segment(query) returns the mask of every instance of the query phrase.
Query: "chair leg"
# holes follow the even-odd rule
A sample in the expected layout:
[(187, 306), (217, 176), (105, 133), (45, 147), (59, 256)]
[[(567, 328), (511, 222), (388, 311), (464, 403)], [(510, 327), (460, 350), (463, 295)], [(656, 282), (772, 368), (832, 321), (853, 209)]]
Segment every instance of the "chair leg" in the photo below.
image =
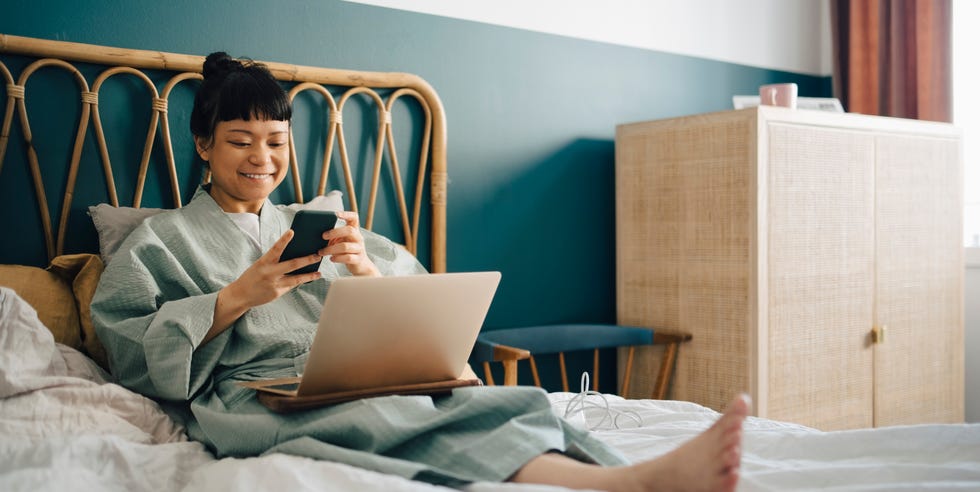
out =
[(624, 373), (622, 390), (620, 394), (624, 398), (628, 398), (628, 393), (631, 374), (635, 351), (635, 346), (630, 346), (628, 350), (628, 355)]
[(530, 356), (529, 359), (530, 365), (535, 386), (541, 387), (540, 377), (537, 369), (535, 360), (533, 356)]
[(559, 352), (559, 360), (560, 368), (562, 375), (562, 383), (564, 392), (569, 392), (568, 380), (567, 375), (565, 359), (563, 352)]
[(483, 369), (485, 374), (486, 384), (490, 386), (494, 386), (495, 384), (491, 370), (489, 362), (485, 361), (481, 364), (483, 364)]
[(667, 387), (671, 377), (675, 362), (678, 346), (678, 342), (666, 344), (662, 361), (658, 377), (656, 381), (652, 399), (665, 399), (667, 391)]
[(599, 370), (599, 350), (597, 347), (594, 351), (594, 366), (592, 386), (592, 391), (598, 392)]
[(517, 385), (517, 360), (503, 360), (502, 363), (504, 367), (504, 386), (513, 386)]

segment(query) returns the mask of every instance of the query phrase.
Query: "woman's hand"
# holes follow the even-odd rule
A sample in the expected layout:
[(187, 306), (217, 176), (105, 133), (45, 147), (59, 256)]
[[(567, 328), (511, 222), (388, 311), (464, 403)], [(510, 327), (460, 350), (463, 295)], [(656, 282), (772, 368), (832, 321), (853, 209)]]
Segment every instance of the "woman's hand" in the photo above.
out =
[(358, 213), (349, 211), (337, 212), (337, 216), (347, 223), (343, 226), (335, 228), (323, 233), (323, 239), (328, 240), (328, 246), (319, 251), (320, 255), (330, 258), (332, 262), (345, 265), (350, 273), (356, 276), (381, 276), (380, 272), (367, 254), (363, 236), (360, 231)]
[(287, 275), (292, 271), (317, 262), (321, 257), (316, 254), (280, 262), (281, 255), (295, 233), (289, 229), (267, 252), (254, 263), (237, 279), (219, 291), (212, 326), (202, 341), (202, 345), (225, 330), (247, 311), (253, 307), (268, 303), (280, 297), (297, 286), (321, 278), (320, 272), (316, 272), (301, 274)]
[(303, 274), (287, 275), (291, 271), (314, 263), (320, 259), (319, 255), (311, 255), (280, 262), (280, 258), (286, 246), (294, 236), (294, 231), (288, 230), (276, 242), (271, 248), (241, 275), (238, 279), (227, 286), (224, 290), (231, 290), (243, 305), (249, 308), (265, 304), (280, 297), (297, 286), (320, 278), (320, 272), (314, 272)]

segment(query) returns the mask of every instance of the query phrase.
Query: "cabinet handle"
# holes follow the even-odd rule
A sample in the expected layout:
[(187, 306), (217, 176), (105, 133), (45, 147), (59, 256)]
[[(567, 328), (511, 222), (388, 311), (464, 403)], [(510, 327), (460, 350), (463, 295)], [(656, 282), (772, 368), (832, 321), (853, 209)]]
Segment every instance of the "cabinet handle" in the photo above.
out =
[(881, 344), (885, 342), (885, 337), (887, 330), (887, 325), (882, 325), (873, 327), (871, 334), (872, 344)]

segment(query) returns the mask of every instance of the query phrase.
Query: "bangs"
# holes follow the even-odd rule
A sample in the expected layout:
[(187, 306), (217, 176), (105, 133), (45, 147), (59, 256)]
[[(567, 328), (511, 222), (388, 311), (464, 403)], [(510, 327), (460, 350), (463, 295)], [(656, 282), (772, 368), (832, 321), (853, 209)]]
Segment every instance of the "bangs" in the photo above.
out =
[(214, 123), (239, 119), (247, 121), (252, 119), (286, 121), (291, 119), (292, 112), (288, 97), (280, 85), (274, 80), (255, 77), (250, 73), (246, 72), (229, 74), (224, 86), (215, 113), (216, 119)]

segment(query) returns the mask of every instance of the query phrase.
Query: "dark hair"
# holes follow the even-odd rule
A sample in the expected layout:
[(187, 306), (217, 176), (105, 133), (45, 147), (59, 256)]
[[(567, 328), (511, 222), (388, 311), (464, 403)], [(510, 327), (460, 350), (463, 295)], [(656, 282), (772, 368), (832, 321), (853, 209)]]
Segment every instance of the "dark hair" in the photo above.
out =
[(192, 134), (210, 141), (219, 122), (240, 119), (248, 121), (254, 118), (266, 120), (289, 121), (293, 113), (287, 94), (265, 65), (248, 60), (241, 61), (232, 58), (224, 52), (216, 52), (207, 56), (203, 66), (203, 81), (195, 97), (190, 123), (190, 127)]

